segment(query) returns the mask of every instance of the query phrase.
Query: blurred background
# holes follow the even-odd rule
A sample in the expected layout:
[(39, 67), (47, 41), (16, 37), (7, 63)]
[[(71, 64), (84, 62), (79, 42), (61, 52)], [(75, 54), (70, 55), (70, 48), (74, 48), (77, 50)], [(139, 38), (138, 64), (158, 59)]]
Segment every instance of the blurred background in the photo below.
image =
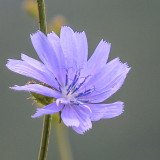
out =
[[(106, 103), (114, 102), (120, 100), (125, 102), (125, 112), (120, 116), (116, 118), (107, 120), (103, 120), (93, 123), (93, 129), (83, 135), (79, 135), (70, 128), (67, 128), (70, 143), (74, 160), (153, 160), (160, 160), (160, 109), (159, 102), (160, 98), (159, 93), (160, 87), (159, 83), (160, 79), (160, 65), (159, 61), (160, 57), (160, 0), (82, 0), (77, 1), (73, 0), (46, 0), (47, 17), (47, 21), (50, 22), (54, 16), (61, 15), (65, 16), (68, 25), (76, 31), (85, 31), (87, 35), (90, 56), (101, 39), (103, 39), (112, 43), (112, 47), (110, 55), (110, 60), (116, 57), (120, 57), (123, 62), (127, 62), (132, 68), (122, 88), (116, 94), (106, 101)], [(9, 89), (9, 86), (17, 85), (23, 85), (30, 79), (14, 73), (8, 70), (5, 66), (8, 58), (20, 59), (20, 53), (24, 53), (34, 58), (38, 58), (32, 46), (29, 35), (35, 32), (38, 28), (37, 22), (26, 14), (24, 10), (24, 0), (5, 1), (0, 0), (0, 84), (0, 159), (3, 160), (33, 160), (37, 159), (41, 137), (42, 123), (42, 118), (36, 119), (31, 119), (31, 115), (35, 112), (35, 107), (30, 100), (25, 99), (31, 95), (24, 92), (16, 92)], [(49, 148), (48, 160), (60, 160), (54, 129), (52, 129)]]

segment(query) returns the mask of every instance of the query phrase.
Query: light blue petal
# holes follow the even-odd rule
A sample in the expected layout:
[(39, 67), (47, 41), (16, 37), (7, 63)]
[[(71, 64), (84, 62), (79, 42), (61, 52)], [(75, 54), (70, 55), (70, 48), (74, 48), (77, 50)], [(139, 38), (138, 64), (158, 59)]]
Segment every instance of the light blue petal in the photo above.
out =
[(63, 86), (65, 85), (65, 81), (66, 69), (65, 71), (66, 66), (63, 52), (61, 46), (60, 42), (60, 38), (53, 32), (52, 32), (48, 34), (47, 33), (47, 37), (51, 45), (51, 46), (55, 52), (55, 56), (56, 56), (55, 58), (57, 59), (57, 63), (59, 70), (57, 77), (58, 80), (62, 87)]
[(85, 90), (87, 89), (94, 88), (94, 91), (90, 94), (80, 98), (79, 100), (87, 100), (91, 103), (97, 103), (102, 102), (114, 94), (122, 85), (130, 69), (127, 64), (124, 63), (124, 64), (119, 61), (118, 59), (115, 59), (110, 62), (104, 67), (102, 69), (100, 72), (91, 77), (79, 91), (80, 92), (82, 92), (85, 88)]
[(122, 79), (121, 78), (125, 79), (126, 77), (126, 76), (130, 70), (131, 68), (127, 65), (129, 64), (123, 63), (125, 64), (121, 63), (118, 65), (111, 71), (107, 74), (106, 73), (104, 77), (103, 75), (104, 80), (105, 78), (106, 84), (103, 79), (99, 78), (101, 79), (97, 82), (99, 83), (96, 83), (96, 87), (98, 90), (98, 91), (102, 90), (105, 91), (109, 89), (110, 88), (112, 87), (110, 85), (114, 86), (112, 85), (116, 83), (113, 82), (119, 82), (117, 81)]
[(65, 67), (65, 66), (64, 62), (65, 64), (64, 56), (61, 46), (60, 42), (60, 38), (53, 32), (52, 32), (48, 34), (47, 35), (48, 41), (50, 42), (51, 46), (55, 52), (57, 58), (58, 64), (59, 65)]
[(22, 52), (21, 57), (21, 59), (33, 67), (43, 72), (46, 72), (47, 69), (46, 69), (45, 65), (41, 62), (24, 54)]
[(45, 96), (57, 98), (61, 97), (61, 94), (55, 90), (52, 89), (45, 86), (44, 86), (37, 84), (29, 84), (24, 86), (19, 86), (9, 87), (12, 89), (19, 91), (27, 91), (37, 93)]
[(55, 76), (56, 77), (58, 76), (59, 72), (58, 58), (56, 53), (55, 52), (54, 48), (52, 47), (46, 35), (41, 32), (42, 31), (37, 31), (37, 32), (31, 35), (31, 37), (32, 43), (39, 57), (42, 61), (47, 67)]
[(93, 121), (97, 121), (101, 119), (104, 119), (113, 118), (117, 116), (118, 116), (123, 113), (123, 102), (118, 101), (118, 102), (113, 103), (109, 104), (88, 104), (88, 105), (92, 111), (91, 116), (91, 120)]
[(66, 126), (74, 126), (78, 127), (80, 123), (76, 115), (76, 113), (73, 107), (69, 105), (64, 105), (64, 109), (62, 110), (61, 117), (63, 121)]
[(46, 35), (40, 31), (38, 31), (35, 33), (30, 35), (31, 40), (34, 47), (39, 57), (42, 61), (44, 64), (48, 65), (48, 64), (52, 58), (53, 56), (53, 50), (47, 39)]
[(35, 114), (30, 117), (35, 118), (48, 114), (53, 114), (59, 112), (62, 108), (64, 106), (57, 106), (56, 103), (52, 103), (40, 109), (38, 108)]
[(106, 83), (111, 82), (108, 80), (113, 78), (112, 74), (116, 75), (117, 73), (121, 73), (121, 67), (122, 63), (120, 62), (119, 58), (116, 58), (114, 59), (108, 63), (104, 65), (104, 66), (100, 71), (95, 74), (91, 73), (90, 72), (89, 77), (85, 83), (82, 87), (80, 87), (82, 88), (77, 91), (82, 92), (86, 89), (89, 89), (94, 87), (95, 88), (99, 90), (100, 85), (102, 86), (108, 84)]
[(110, 51), (111, 45), (111, 44), (102, 40), (101, 40), (94, 52), (93, 54), (88, 61), (87, 66), (87, 71), (88, 75), (89, 73), (93, 75), (94, 74), (100, 70), (106, 63), (108, 59)]
[(79, 126), (77, 127), (72, 127), (74, 131), (75, 130), (77, 133), (82, 134), (83, 134), (87, 131), (92, 128), (92, 125), (90, 117), (91, 113), (90, 109), (87, 108), (89, 107), (83, 106), (75, 106), (75, 110), (77, 114), (77, 117), (80, 122)]
[(84, 31), (80, 33), (79, 32), (75, 32), (76, 43), (77, 47), (77, 58), (79, 62), (78, 63), (80, 69), (81, 67), (81, 69), (85, 67), (87, 62), (88, 54), (88, 44), (86, 35)]
[(73, 31), (70, 27), (65, 26), (61, 28), (60, 35), (60, 41), (61, 45), (64, 55), (66, 62), (66, 66), (68, 69), (72, 68), (73, 70), (77, 70), (78, 64), (78, 60), (77, 56), (78, 56), (76, 44), (76, 40), (75, 35)]
[(96, 90), (92, 93), (91, 94), (81, 98), (82, 101), (87, 100), (91, 103), (99, 103), (104, 101), (114, 94), (123, 84), (128, 72), (129, 72), (129, 67), (125, 72), (121, 74), (116, 77), (104, 88), (100, 90)]
[[(54, 78), (54, 75), (46, 69), (46, 67), (41, 63), (25, 55), (22, 55), (22, 57), (25, 61), (10, 59), (9, 59), (7, 64), (6, 65), (8, 68), (9, 69), (15, 72), (28, 77), (33, 78), (49, 85), (57, 89), (58, 89), (58, 87), (57, 83)], [(31, 62), (36, 62), (34, 63)]]

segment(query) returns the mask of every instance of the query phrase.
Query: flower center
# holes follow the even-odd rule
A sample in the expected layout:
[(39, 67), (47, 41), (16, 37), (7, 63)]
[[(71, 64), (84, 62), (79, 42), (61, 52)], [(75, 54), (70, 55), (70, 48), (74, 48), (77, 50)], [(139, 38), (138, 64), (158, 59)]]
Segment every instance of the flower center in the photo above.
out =
[(70, 101), (75, 101), (75, 94), (70, 94), (73, 92), (68, 92), (67, 88), (69, 87), (64, 87), (62, 90), (62, 94), (64, 98), (68, 99)]
[[(82, 99), (84, 95), (85, 96), (89, 95), (90, 93), (94, 91), (94, 88), (88, 89), (83, 92), (78, 92), (78, 91), (85, 83), (89, 76), (89, 75), (85, 77), (80, 77), (80, 71), (77, 71), (75, 74), (73, 79), (69, 81), (68, 75), (68, 71), (66, 74), (65, 81), (65, 87), (62, 87), (58, 81), (57, 78), (55, 78), (59, 86), (59, 90), (62, 94), (62, 97), (66, 99), (66, 101), (70, 102), (72, 104), (76, 104), (80, 103), (78, 101), (84, 102), (81, 99)], [(85, 102), (89, 102), (87, 101), (86, 101)]]

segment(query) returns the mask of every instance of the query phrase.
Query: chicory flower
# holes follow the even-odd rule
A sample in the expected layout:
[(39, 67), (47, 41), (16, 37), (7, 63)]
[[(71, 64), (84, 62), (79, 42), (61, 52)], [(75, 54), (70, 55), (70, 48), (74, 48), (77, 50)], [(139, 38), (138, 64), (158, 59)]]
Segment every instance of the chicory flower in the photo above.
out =
[(99, 104), (113, 95), (122, 85), (130, 68), (126, 63), (122, 63), (118, 57), (107, 63), (110, 51), (111, 44), (102, 40), (99, 43), (92, 56), (88, 59), (88, 44), (85, 32), (78, 33), (73, 31), (70, 27), (65, 26), (61, 28), (60, 37), (59, 37), (53, 32), (46, 35), (39, 31), (31, 35), (31, 41), (41, 61), (36, 60), (24, 54), (20, 55), (22, 60), (9, 59), (7, 65), (8, 68), (13, 71), (20, 74), (37, 80), (47, 85), (35, 84), (29, 84), (22, 86), (15, 86), (10, 88), (20, 91), (27, 91), (37, 93), (46, 96), (55, 98), (56, 101), (42, 108), (38, 108), (36, 112), (32, 117), (33, 118), (39, 117), (48, 114), (53, 114), (61, 111), (61, 118), (66, 126), (72, 127), (77, 133), (81, 134), (93, 127), (91, 121), (97, 121), (101, 119), (106, 119), (118, 116), (123, 112), (123, 102), (118, 101), (110, 104)]

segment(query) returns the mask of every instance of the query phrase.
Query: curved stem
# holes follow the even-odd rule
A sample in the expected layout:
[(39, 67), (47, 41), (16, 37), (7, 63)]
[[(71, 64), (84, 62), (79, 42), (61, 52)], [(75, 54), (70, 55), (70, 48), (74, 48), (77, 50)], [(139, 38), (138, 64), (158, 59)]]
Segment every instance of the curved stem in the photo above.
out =
[(42, 135), (41, 143), (40, 147), (39, 156), (38, 160), (46, 160), (48, 149), (49, 140), (51, 125), (52, 120), (52, 116), (50, 115), (45, 115), (44, 118), (43, 126)]
[[(48, 148), (49, 141), (50, 131), (52, 119), (52, 116), (50, 115), (45, 115), (44, 118), (43, 126), (42, 135), (41, 143), (40, 147), (39, 156), (38, 160), (46, 160)], [(41, 31), (45, 34), (47, 34), (46, 19), (45, 7), (44, 0), (37, 0), (38, 7), (39, 17), (39, 26)]]

